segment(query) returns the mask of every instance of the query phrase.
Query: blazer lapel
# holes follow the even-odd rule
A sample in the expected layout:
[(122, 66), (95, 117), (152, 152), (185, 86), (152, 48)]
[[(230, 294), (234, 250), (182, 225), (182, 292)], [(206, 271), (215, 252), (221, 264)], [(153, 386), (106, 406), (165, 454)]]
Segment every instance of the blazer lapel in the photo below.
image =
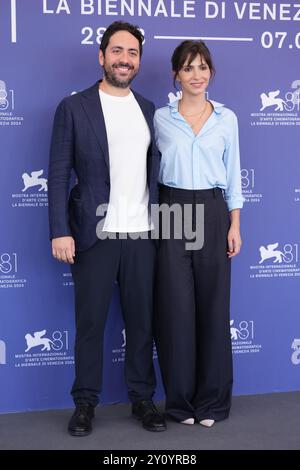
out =
[(98, 142), (101, 148), (106, 162), (109, 169), (109, 153), (107, 136), (105, 122), (100, 99), (99, 94), (99, 80), (95, 85), (90, 88), (83, 93), (82, 94), (82, 105), (86, 113), (91, 125), (93, 129)]
[(139, 94), (134, 92), (135, 91), (131, 90), (135, 97), (142, 111), (149, 128), (151, 135), (151, 142), (155, 141), (154, 132), (153, 120), (153, 116), (152, 114), (149, 106), (147, 106), (145, 102)]
[[(99, 94), (99, 81), (94, 85), (81, 94), (82, 105), (90, 122), (98, 142), (101, 148), (107, 165), (109, 170), (109, 153), (107, 136), (105, 122)], [(148, 106), (140, 95), (132, 90), (133, 93), (142, 111), (149, 128), (151, 135), (151, 141), (155, 141), (153, 122), (153, 117), (149, 106)]]

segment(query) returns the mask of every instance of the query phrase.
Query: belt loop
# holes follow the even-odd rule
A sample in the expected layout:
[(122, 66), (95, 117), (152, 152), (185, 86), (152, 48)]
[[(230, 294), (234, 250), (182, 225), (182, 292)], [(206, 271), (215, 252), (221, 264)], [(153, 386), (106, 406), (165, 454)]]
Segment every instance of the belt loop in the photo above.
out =
[(169, 206), (173, 205), (172, 204), (173, 198), (173, 187), (170, 187), (169, 192)]
[(215, 187), (213, 188), (214, 198), (218, 197), (217, 196), (217, 188)]

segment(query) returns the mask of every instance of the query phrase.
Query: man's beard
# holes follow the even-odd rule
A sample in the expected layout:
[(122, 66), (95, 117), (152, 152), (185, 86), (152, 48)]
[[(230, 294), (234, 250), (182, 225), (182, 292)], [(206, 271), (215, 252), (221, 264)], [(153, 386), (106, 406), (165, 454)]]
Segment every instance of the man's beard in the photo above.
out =
[(104, 75), (107, 82), (111, 85), (115, 87), (122, 88), (127, 88), (131, 83), (139, 71), (137, 70), (130, 76), (125, 81), (123, 80), (118, 79), (114, 70), (115, 67), (120, 65), (125, 66), (129, 66), (132, 71), (133, 67), (128, 64), (123, 63), (119, 63), (109, 67), (104, 64), (103, 69), (104, 67)]

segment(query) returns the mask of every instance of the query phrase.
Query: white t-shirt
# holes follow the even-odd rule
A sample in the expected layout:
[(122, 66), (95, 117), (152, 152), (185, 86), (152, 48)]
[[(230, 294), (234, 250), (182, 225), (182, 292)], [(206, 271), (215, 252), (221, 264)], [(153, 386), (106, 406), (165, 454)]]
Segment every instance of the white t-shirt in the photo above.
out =
[(131, 91), (126, 97), (113, 96), (99, 90), (100, 97), (106, 128), (108, 143), (110, 171), (110, 198), (103, 231), (110, 232), (140, 232), (150, 230), (151, 226), (148, 208), (149, 194), (147, 183), (147, 152), (151, 139), (149, 128), (139, 105)]

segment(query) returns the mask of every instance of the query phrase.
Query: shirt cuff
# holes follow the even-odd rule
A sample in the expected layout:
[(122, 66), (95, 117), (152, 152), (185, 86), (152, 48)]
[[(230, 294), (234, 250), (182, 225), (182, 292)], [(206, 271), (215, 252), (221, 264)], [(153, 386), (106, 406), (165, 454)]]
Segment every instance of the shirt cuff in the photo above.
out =
[(245, 200), (245, 198), (241, 195), (230, 195), (232, 196), (227, 195), (227, 197), (225, 194), (225, 198), (228, 208), (228, 210), (231, 211), (235, 209), (241, 209), (243, 208), (243, 204)]

